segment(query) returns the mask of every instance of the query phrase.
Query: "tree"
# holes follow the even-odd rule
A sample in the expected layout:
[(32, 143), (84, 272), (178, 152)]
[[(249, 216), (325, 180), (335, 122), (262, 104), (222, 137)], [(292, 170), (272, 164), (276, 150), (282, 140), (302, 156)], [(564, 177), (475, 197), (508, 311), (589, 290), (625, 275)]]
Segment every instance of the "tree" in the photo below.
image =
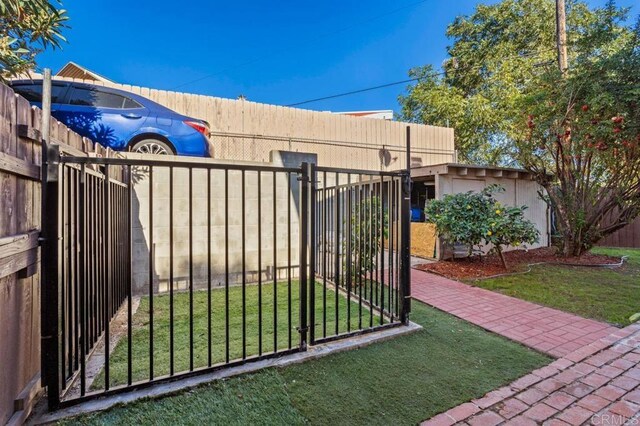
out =
[[(0, 7), (0, 80), (20, 76), (35, 68), (37, 54), (50, 47), (55, 48), (60, 47), (61, 42), (66, 41), (61, 32), (67, 26), (66, 22), (68, 18), (65, 10), (59, 8), (47, 0), (1, 0)], [(56, 5), (62, 5), (58, 1)]]
[(505, 190), (500, 185), (490, 185), (480, 192), (469, 191), (465, 193), (447, 194), (440, 200), (431, 200), (425, 209), (427, 221), (435, 224), (437, 234), (448, 244), (462, 243), (468, 246), (470, 255), (474, 246), (478, 246), (482, 244), (493, 244), (493, 249), (498, 255), (505, 269), (507, 269), (506, 261), (503, 255), (504, 246), (536, 243), (539, 238), (539, 233), (534, 224), (523, 216), (527, 206), (512, 207), (504, 206), (495, 199), (494, 194)]
[(640, 72), (640, 20), (634, 30), (620, 25), (626, 18), (626, 11), (617, 9), (611, 2), (586, 29), (585, 35), (574, 48), (576, 52), (566, 77), (553, 68), (543, 73), (536, 88), (531, 89), (521, 100), (521, 112), (519, 116), (519, 137), (516, 141), (516, 155), (521, 164), (534, 175), (535, 179), (546, 190), (545, 199), (553, 207), (564, 255), (578, 256), (590, 248), (599, 240), (632, 222), (640, 213)]
[[(493, 5), (479, 5), (471, 16), (459, 16), (447, 29), (446, 35), (453, 41), (447, 50), (448, 58), (443, 65), (444, 73), (439, 73), (432, 66), (416, 67), (409, 72), (410, 76), (420, 78), (417, 83), (409, 87), (407, 93), (398, 98), (402, 107), (401, 118), (406, 121), (454, 127), (456, 134), (456, 146), (462, 161), (474, 163), (515, 165), (514, 142), (519, 136), (520, 129), (514, 119), (520, 116), (520, 106), (522, 98), (530, 87), (535, 87), (541, 70), (548, 64), (555, 65), (555, 4), (553, 0), (505, 0)], [(575, 0), (567, 2), (568, 42), (570, 46), (583, 42), (590, 37), (587, 31), (602, 13), (602, 9), (590, 10), (584, 2)]]
[(502, 206), (497, 202), (487, 218), (488, 226), (488, 230), (484, 237), (486, 244), (493, 244), (493, 249), (498, 255), (505, 269), (508, 269), (506, 260), (503, 254), (504, 247), (509, 246), (519, 246), (522, 244), (533, 244), (539, 242), (539, 232), (533, 223), (524, 217), (524, 213), (528, 206), (518, 206), (512, 207)]

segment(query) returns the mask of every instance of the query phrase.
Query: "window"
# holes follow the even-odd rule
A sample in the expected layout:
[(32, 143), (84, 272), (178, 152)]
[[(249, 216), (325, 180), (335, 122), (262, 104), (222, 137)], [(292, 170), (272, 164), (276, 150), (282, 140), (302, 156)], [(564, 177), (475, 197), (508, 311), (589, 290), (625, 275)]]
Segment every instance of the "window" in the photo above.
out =
[(125, 100), (123, 108), (128, 109), (138, 108), (142, 108), (142, 105), (132, 99), (128, 98), (125, 98)]
[(70, 97), (69, 102), (72, 105), (79, 105), (96, 107), (101, 108), (111, 108), (122, 109), (127, 99), (123, 96), (117, 94), (100, 91), (90, 88), (73, 87)]
[[(42, 83), (35, 83), (33, 84), (21, 84), (12, 86), (13, 90), (31, 102), (42, 102)], [(52, 103), (62, 103), (65, 94), (68, 86), (56, 84), (52, 84)]]

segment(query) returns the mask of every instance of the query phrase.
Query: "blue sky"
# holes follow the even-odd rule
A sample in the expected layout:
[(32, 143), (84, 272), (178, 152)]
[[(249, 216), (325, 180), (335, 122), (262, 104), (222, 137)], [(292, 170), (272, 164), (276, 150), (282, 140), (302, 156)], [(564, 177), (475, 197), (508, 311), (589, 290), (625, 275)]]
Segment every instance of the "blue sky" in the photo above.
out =
[[(68, 61), (74, 61), (115, 81), (141, 86), (233, 98), (243, 93), (249, 100), (282, 105), (406, 79), (408, 68), (429, 63), (439, 66), (445, 58), (448, 41), (444, 35), (446, 27), (458, 14), (471, 14), (478, 0), (385, 0), (265, 1), (213, 1), (199, 0), (180, 2), (164, 0), (63, 0), (64, 8), (68, 10), (71, 28), (65, 32), (68, 42), (61, 50), (44, 52), (39, 59), (40, 65), (56, 71)], [(338, 111), (380, 109), (398, 109), (397, 98), (405, 86), (395, 86), (370, 92), (304, 105), (309, 109)], [(638, 0), (618, 0), (618, 5), (631, 6)], [(589, 0), (592, 5), (602, 5), (606, 0)]]

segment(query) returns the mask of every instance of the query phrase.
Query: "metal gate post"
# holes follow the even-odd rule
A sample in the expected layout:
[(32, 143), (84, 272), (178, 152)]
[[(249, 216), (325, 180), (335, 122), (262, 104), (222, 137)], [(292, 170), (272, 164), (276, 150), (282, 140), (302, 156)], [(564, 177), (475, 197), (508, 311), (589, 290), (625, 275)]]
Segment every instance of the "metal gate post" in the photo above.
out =
[(316, 258), (317, 249), (316, 244), (316, 208), (317, 172), (315, 163), (309, 163), (309, 170), (310, 185), (309, 204), (309, 277), (308, 281), (309, 301), (309, 337), (311, 346), (315, 343), (315, 292)]
[(59, 166), (60, 154), (58, 145), (50, 145), (47, 141), (43, 141), (43, 149), (41, 223), (40, 243), (41, 247), (41, 363), (43, 386), (47, 386), (48, 402), (48, 408), (53, 411), (59, 407), (61, 390), (64, 382), (61, 353), (61, 331), (59, 327), (62, 303), (59, 270), (59, 217), (60, 213), (59, 196)]
[(411, 274), (410, 269), (411, 265), (410, 252), (410, 209), (411, 197), (410, 136), (410, 126), (406, 126), (406, 169), (403, 173), (402, 178), (401, 223), (400, 269), (400, 299), (401, 303), (400, 310), (400, 319), (403, 324), (408, 325), (409, 321), (409, 315), (411, 308)]
[(309, 185), (310, 181), (309, 170), (309, 164), (305, 162), (301, 163), (300, 185), (300, 202), (299, 243), (299, 273), (300, 277), (299, 282), (299, 314), (300, 350), (306, 351), (307, 347), (307, 334), (308, 330), (307, 315), (308, 299), (307, 301), (308, 278), (308, 227), (309, 205)]

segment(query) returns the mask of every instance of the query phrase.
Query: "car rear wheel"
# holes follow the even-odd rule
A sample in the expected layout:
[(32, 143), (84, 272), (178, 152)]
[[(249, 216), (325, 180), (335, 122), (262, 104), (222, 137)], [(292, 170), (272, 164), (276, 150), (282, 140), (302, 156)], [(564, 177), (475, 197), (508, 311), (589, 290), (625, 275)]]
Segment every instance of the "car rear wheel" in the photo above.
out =
[(134, 144), (130, 151), (144, 154), (165, 155), (172, 155), (173, 151), (170, 146), (166, 143), (162, 141), (154, 139), (145, 139), (141, 140)]

